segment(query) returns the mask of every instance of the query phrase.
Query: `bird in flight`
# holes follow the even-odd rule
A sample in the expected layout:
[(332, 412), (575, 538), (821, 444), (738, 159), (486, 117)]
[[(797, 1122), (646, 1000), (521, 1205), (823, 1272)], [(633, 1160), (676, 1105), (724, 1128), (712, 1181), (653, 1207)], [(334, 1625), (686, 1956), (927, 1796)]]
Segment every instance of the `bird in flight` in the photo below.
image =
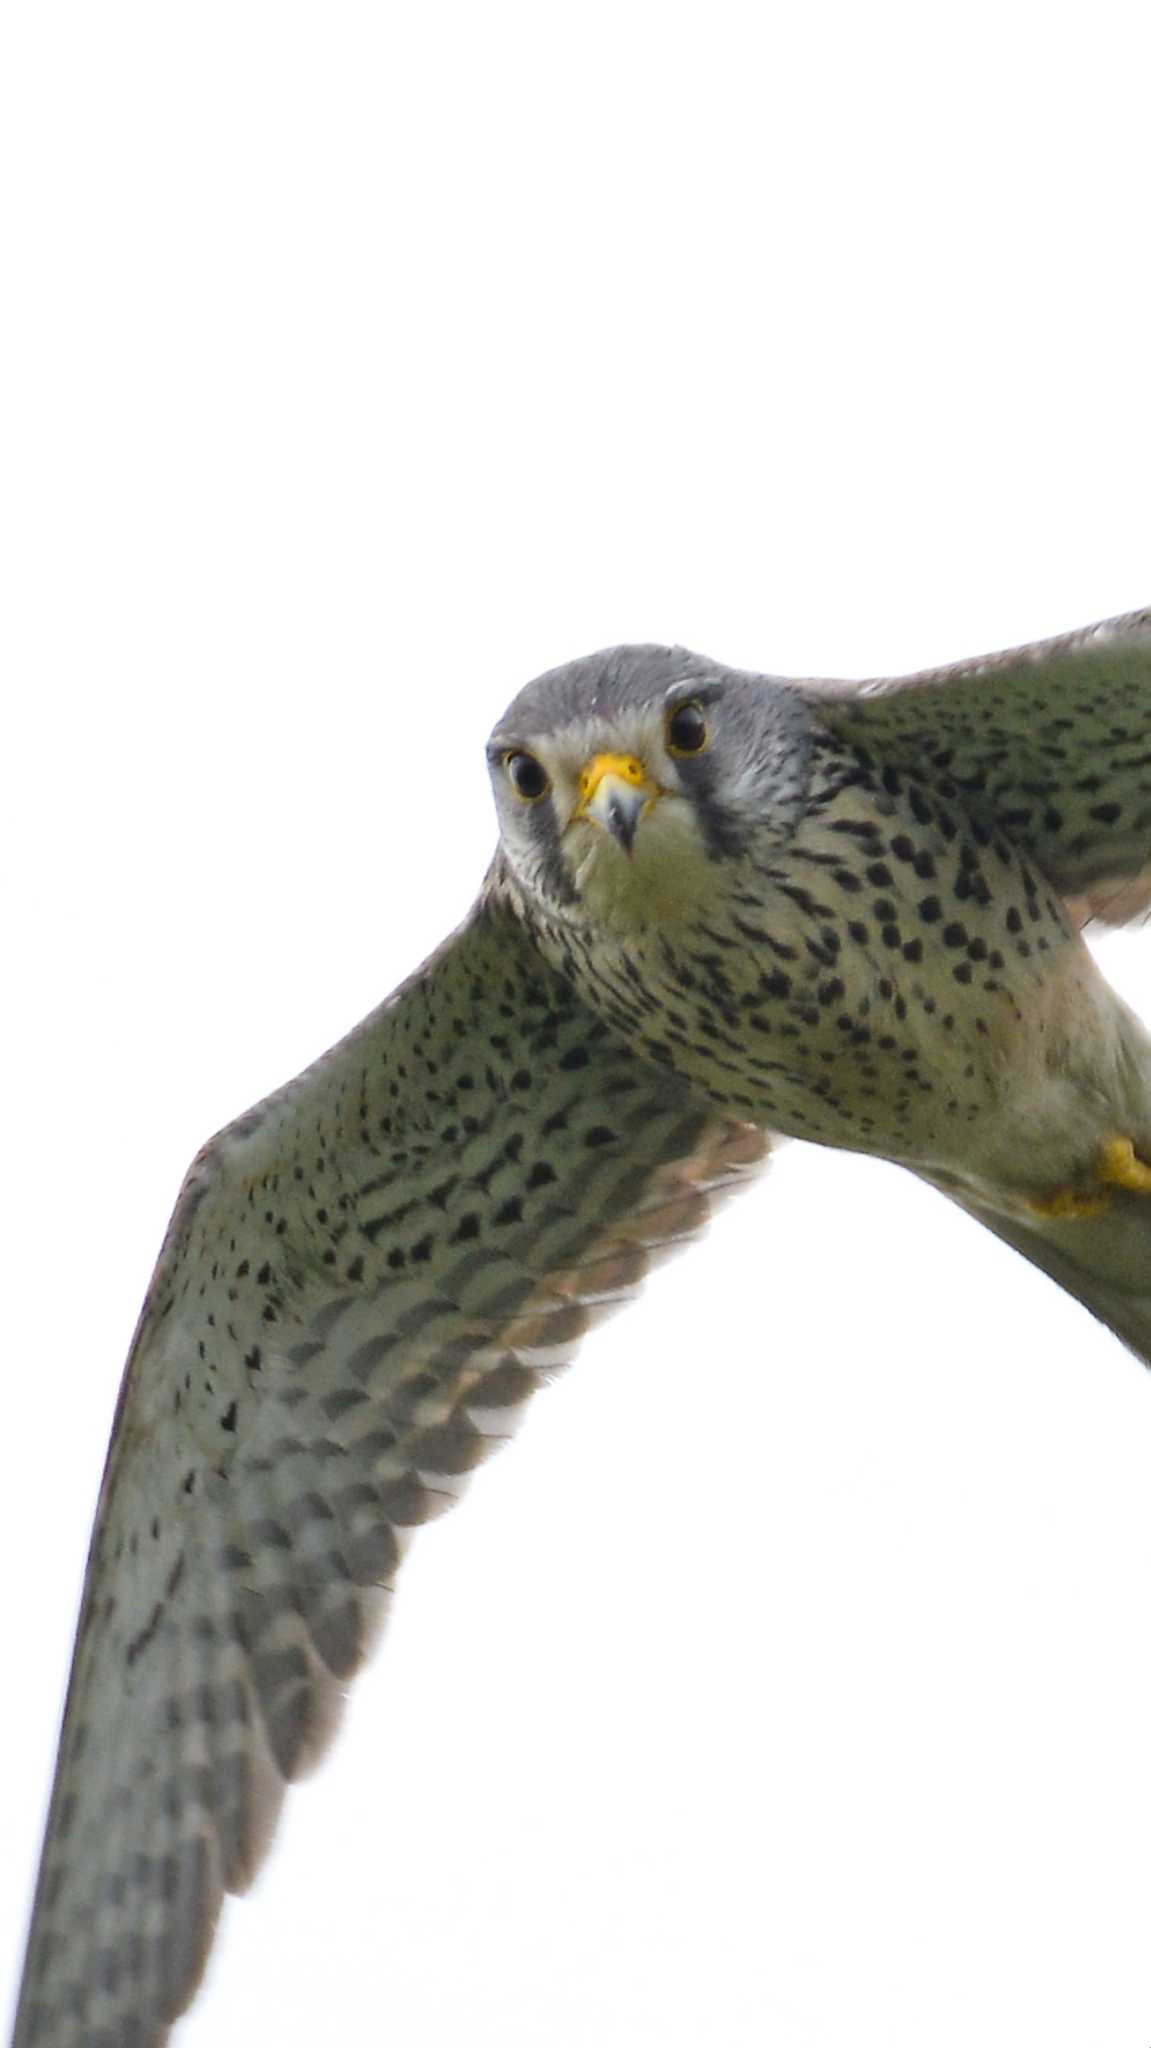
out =
[(473, 910), (435, 954), (337, 1047), (206, 1144), (185, 1179), (128, 1357), (98, 1506), (14, 2037), (15, 2048), (157, 2048), (195, 1995), (225, 1893), (248, 1885), (263, 1855), (287, 1783), (314, 1761), (383, 1618), (409, 1532), (445, 1507), (596, 1318), (629, 1299), (648, 1268), (698, 1232), (715, 1202), (753, 1177), (778, 1134), (895, 1159), (1017, 1247), (1151, 1363), (1151, 1039), (1102, 977), (1080, 935), (1086, 921), (1130, 922), (1151, 904), (1151, 610), (1030, 647), (900, 679), (851, 684), (748, 674), (671, 646), (618, 646), (543, 675), (516, 696), (488, 743), (500, 843)]

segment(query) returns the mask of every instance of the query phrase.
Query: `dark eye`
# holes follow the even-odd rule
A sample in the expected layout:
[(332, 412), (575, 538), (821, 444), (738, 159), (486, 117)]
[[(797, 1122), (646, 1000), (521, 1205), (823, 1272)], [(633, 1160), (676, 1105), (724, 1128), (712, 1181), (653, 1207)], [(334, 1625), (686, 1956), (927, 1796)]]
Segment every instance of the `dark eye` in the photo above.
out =
[(693, 699), (678, 705), (668, 713), (666, 724), (666, 740), (670, 752), (675, 755), (691, 755), (704, 750), (708, 740), (708, 727), (700, 704)]
[(517, 795), (526, 802), (536, 802), (546, 794), (550, 787), (550, 780), (541, 763), (533, 755), (520, 751), (507, 754), (504, 763), (508, 776)]

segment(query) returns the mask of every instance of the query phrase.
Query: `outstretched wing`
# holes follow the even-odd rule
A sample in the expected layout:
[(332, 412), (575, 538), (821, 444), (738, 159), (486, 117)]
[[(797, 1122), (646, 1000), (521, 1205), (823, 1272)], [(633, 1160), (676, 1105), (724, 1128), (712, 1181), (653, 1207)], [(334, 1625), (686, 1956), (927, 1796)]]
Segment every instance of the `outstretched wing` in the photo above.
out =
[(653, 1253), (695, 1234), (713, 1192), (744, 1180), (767, 1148), (758, 1130), (725, 1121), (619, 1046), (542, 962), (508, 911), (489, 899), (413, 979), (321, 1062), (214, 1139), (191, 1168), (151, 1285), (126, 1370), (96, 1522), (15, 2035), (15, 2048), (155, 2048), (195, 1993), (224, 1891), (244, 1888), (261, 1859), (286, 1782), (313, 1763), (329, 1735), (345, 1681), (371, 1645), (408, 1531), (446, 1505), (548, 1371), (566, 1361), (589, 1320), (632, 1294)]
[(922, 777), (944, 801), (953, 795), (1029, 852), (1079, 916), (1121, 925), (1151, 906), (1151, 611), (1145, 609), (1045, 642), (911, 676), (856, 684), (814, 683), (799, 686), (834, 733), (871, 752), (892, 771)]

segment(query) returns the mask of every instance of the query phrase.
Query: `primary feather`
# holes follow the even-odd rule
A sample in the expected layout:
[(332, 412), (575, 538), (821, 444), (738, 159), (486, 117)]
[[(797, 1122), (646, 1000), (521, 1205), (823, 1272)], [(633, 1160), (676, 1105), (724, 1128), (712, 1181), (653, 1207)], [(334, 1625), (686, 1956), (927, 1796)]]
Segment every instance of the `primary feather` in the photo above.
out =
[(224, 1892), (249, 1883), (275, 1822), (285, 1784), (316, 1761), (337, 1717), (344, 1686), (376, 1634), (409, 1531), (451, 1502), (470, 1469), (508, 1434), (529, 1394), (568, 1357), (588, 1323), (632, 1294), (651, 1259), (699, 1230), (713, 1194), (742, 1182), (766, 1150), (761, 1134), (720, 1117), (632, 1057), (541, 963), (505, 909), (485, 903), (430, 964), (330, 1055), (206, 1146), (184, 1185), (129, 1357), (96, 1523), (15, 2038), (18, 2048), (154, 2048), (195, 1993)]

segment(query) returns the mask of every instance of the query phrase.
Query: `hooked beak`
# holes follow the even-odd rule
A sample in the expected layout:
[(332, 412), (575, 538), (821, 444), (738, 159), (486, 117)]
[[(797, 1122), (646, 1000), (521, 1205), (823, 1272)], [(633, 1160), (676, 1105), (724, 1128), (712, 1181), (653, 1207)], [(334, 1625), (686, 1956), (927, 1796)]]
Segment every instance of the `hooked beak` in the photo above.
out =
[(610, 833), (628, 856), (632, 853), (639, 820), (660, 794), (658, 786), (646, 775), (642, 763), (634, 756), (604, 753), (591, 757), (579, 777), (579, 800), (573, 816), (583, 817)]

